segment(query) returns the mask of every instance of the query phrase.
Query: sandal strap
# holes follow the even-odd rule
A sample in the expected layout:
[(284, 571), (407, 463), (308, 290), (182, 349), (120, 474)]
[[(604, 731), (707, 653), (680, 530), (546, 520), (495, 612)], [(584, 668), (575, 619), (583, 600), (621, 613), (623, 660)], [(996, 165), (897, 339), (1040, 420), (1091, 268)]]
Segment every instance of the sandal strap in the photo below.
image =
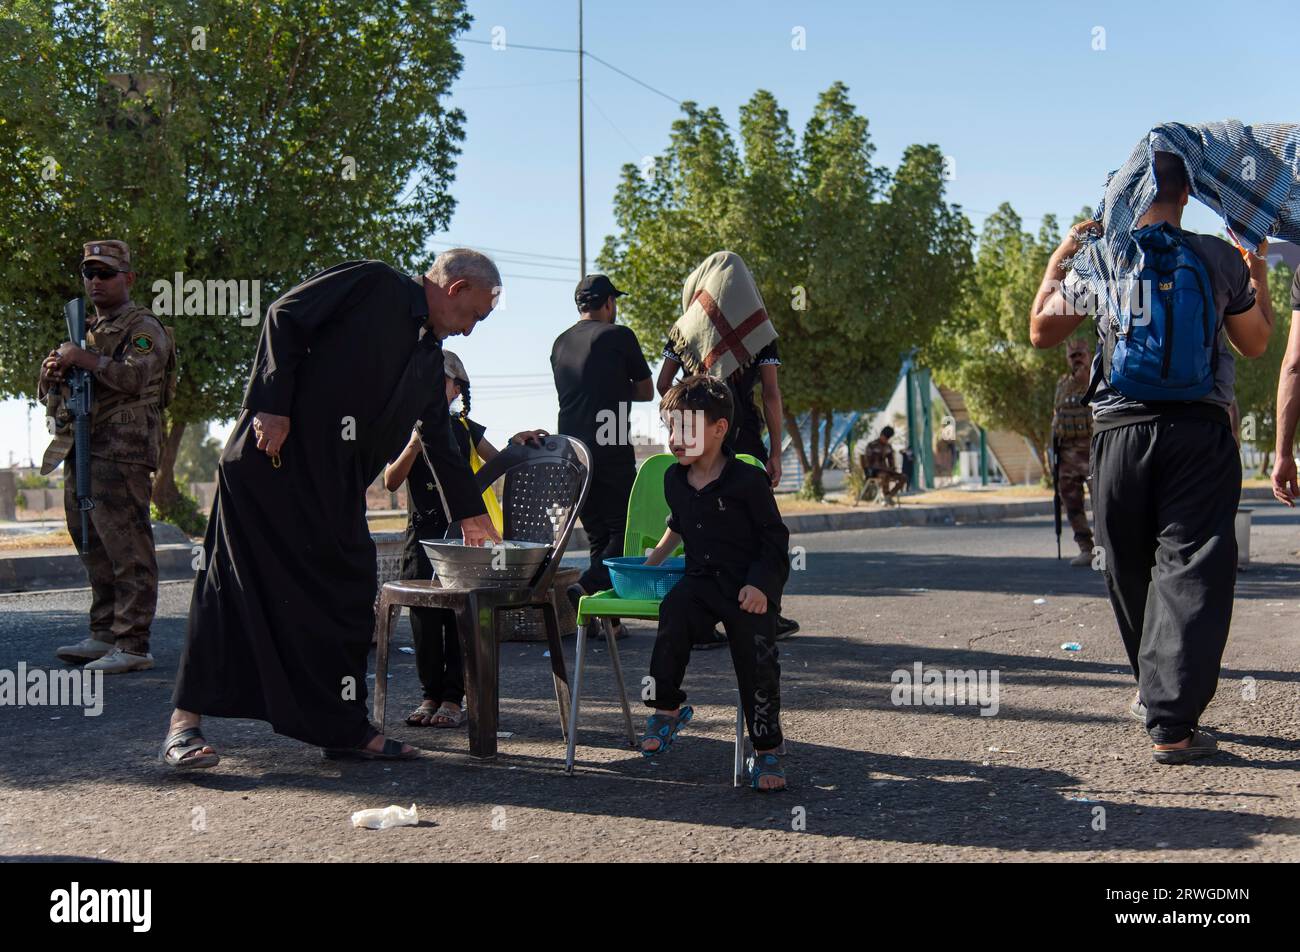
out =
[(198, 743), (191, 743), (187, 750), (208, 746), (199, 727), (192, 726), (169, 733), (164, 743), (164, 751), (168, 752), (188, 742), (198, 741)]

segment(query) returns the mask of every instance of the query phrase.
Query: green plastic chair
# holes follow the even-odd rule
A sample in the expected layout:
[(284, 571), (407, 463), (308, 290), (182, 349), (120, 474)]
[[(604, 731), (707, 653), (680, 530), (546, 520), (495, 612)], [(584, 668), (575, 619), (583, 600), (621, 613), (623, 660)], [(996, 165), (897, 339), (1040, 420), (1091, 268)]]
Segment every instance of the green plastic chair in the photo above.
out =
[[(620, 599), (612, 588), (580, 598), (577, 613), (577, 636), (574, 677), (571, 693), (565, 771), (572, 775), (576, 750), (576, 734), (586, 642), (586, 625), (589, 620), (600, 618), (610, 650), (610, 660), (619, 685), (620, 695), (630, 747), (637, 748), (639, 744), (632, 722), (616, 641), (612, 636), (607, 619), (615, 617), (654, 620), (659, 618), (660, 599)], [(669, 509), (663, 490), (665, 474), (670, 467), (678, 464), (674, 455), (666, 453), (648, 457), (638, 471), (630, 494), (623, 552), (624, 557), (643, 556), (646, 550), (657, 545), (664, 534)], [(744, 730), (743, 709), (738, 703), (735, 754), (733, 760), (733, 786), (739, 783), (744, 751)], [(764, 464), (750, 454), (738, 454), (737, 459), (765, 470)], [(673, 555), (683, 554), (680, 545)]]

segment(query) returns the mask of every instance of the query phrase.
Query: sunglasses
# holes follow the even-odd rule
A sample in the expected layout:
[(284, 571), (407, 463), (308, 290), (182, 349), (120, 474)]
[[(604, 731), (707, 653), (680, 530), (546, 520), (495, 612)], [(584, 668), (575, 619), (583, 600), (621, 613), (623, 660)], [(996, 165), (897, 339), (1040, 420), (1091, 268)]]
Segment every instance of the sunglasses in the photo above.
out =
[(89, 267), (83, 267), (80, 274), (87, 280), (99, 279), (104, 280), (110, 280), (120, 273), (125, 273), (115, 269)]

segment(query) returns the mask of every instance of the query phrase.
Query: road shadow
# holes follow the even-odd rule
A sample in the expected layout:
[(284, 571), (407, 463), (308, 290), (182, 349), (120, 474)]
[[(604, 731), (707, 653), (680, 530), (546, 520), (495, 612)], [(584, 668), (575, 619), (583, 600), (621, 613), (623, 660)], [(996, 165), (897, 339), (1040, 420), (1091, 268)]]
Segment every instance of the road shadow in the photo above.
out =
[[(1015, 595), (1049, 596), (1054, 595), (1107, 597), (1105, 582), (1101, 572), (1069, 565), (1065, 558), (981, 555), (947, 556), (880, 549), (865, 552), (808, 551), (806, 570), (792, 572), (785, 592), (790, 596), (821, 595), (869, 597), (938, 595), (955, 592), (970, 592)], [(1253, 562), (1249, 569), (1238, 574), (1235, 597), (1240, 600), (1294, 598), (1300, 584), (1300, 563)]]

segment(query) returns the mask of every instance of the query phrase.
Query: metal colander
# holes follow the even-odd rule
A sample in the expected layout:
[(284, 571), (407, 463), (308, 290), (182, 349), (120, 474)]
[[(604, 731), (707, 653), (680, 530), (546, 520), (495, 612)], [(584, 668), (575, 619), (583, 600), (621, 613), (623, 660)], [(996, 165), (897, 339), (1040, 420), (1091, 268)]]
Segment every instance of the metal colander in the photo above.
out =
[(435, 576), (447, 587), (526, 587), (533, 578), (552, 546), (544, 543), (508, 540), (501, 546), (467, 547), (459, 540), (442, 539), (438, 540), (421, 540), (421, 544), (434, 570)]

